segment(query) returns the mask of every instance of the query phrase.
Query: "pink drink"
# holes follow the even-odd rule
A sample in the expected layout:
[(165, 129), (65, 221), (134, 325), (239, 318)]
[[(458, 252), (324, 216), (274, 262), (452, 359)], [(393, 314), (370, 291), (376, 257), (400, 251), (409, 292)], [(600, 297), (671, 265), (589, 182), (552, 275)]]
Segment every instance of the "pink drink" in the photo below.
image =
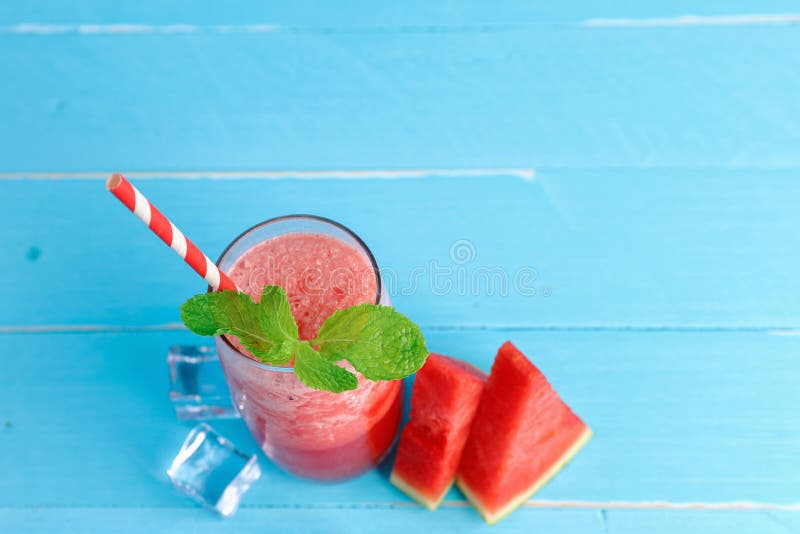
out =
[[(288, 368), (268, 366), (255, 361), (234, 339), (214, 338), (234, 401), (246, 423), (268, 457), (285, 469), (298, 475), (319, 480), (334, 480), (352, 477), (369, 469), (380, 461), (395, 439), (402, 411), (401, 381), (373, 382), (359, 376), (359, 389), (338, 394), (313, 390), (302, 384)], [(280, 285), (287, 293), (301, 339), (312, 339), (326, 318), (338, 309), (366, 302), (389, 303), (382, 293), (380, 277), (373, 256), (357, 236), (332, 221), (308, 216), (291, 216), (268, 221), (249, 230), (230, 245), (218, 263), (242, 290), (257, 299), (264, 285)]]

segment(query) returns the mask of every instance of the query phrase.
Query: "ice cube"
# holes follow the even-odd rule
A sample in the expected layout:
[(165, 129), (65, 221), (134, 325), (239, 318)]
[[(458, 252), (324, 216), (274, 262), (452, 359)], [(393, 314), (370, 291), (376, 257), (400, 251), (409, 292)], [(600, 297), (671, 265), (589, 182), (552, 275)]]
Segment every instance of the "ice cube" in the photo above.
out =
[(214, 348), (207, 346), (172, 346), (169, 351), (167, 358), (170, 380), (170, 395), (178, 420), (203, 420), (219, 418), (234, 418), (239, 416), (232, 402), (221, 366)]
[(237, 509), (242, 496), (262, 474), (255, 455), (250, 456), (236, 449), (233, 443), (220, 435), (206, 423), (201, 423), (190, 431), (177, 455), (167, 471), (167, 475), (178, 490), (207, 508), (227, 517), (233, 514)]

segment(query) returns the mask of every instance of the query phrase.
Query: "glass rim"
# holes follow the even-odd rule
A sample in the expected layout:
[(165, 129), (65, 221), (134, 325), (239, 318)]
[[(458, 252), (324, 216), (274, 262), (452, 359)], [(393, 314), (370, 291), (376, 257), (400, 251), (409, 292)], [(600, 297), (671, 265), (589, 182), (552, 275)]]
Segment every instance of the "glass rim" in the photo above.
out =
[[(378, 265), (373, 253), (362, 239), (354, 232), (346, 226), (336, 221), (326, 217), (309, 214), (290, 214), (271, 218), (256, 224), (245, 230), (238, 235), (227, 245), (218, 258), (215, 264), (219, 267), (226, 256), (237, 243), (252, 233), (268, 226), (285, 221), (300, 220), (310, 220), (323, 223), (334, 227), (342, 231), (354, 240), (366, 255), (369, 261), (376, 279), (376, 295), (374, 304), (379, 305), (382, 298), (382, 282)], [(245, 359), (251, 364), (265, 370), (280, 372), (294, 372), (294, 366), (281, 367), (268, 364), (258, 361), (244, 354), (235, 347), (222, 335), (217, 337), (238, 356)], [(296, 233), (315, 233), (313, 232), (287, 232), (287, 234)], [(208, 292), (213, 291), (209, 285)]]

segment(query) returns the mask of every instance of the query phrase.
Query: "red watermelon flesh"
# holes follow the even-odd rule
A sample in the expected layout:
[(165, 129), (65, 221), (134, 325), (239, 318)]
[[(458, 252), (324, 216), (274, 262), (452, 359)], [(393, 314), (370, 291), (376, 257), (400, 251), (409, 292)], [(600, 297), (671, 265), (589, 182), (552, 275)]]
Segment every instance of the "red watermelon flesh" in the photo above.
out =
[(561, 399), (540, 371), (511, 342), (506, 342), (499, 350), (493, 365), (464, 450), (458, 472), (457, 485), (489, 524), (494, 524), (519, 506), (537, 491), (565, 465), (591, 437), (591, 431)]
[(437, 507), (453, 484), (464, 444), (484, 387), (486, 374), (471, 365), (449, 357), (432, 353), (416, 376), (411, 401), (410, 419), (401, 436), (390, 481), (402, 491), (431, 510)]

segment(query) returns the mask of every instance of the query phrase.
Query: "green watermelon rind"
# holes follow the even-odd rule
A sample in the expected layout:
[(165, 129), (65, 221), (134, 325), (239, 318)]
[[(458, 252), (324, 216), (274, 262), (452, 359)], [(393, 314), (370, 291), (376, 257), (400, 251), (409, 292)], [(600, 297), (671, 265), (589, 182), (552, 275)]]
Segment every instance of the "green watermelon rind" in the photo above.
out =
[(498, 511), (494, 513), (489, 512), (481, 503), (477, 492), (470, 488), (460, 476), (456, 479), (455, 484), (481, 516), (489, 525), (494, 525), (519, 507), (538, 491), (551, 479), (586, 445), (592, 436), (592, 430), (587, 426), (583, 432), (545, 474), (534, 482), (529, 488), (510, 500), (510, 502)]
[(432, 500), (424, 496), (402, 478), (400, 475), (393, 471), (390, 477), (390, 483), (392, 484), (414, 500), (426, 508), (431, 511), (435, 511), (441, 503), (445, 496), (452, 486), (453, 482), (449, 484), (437, 499)]

